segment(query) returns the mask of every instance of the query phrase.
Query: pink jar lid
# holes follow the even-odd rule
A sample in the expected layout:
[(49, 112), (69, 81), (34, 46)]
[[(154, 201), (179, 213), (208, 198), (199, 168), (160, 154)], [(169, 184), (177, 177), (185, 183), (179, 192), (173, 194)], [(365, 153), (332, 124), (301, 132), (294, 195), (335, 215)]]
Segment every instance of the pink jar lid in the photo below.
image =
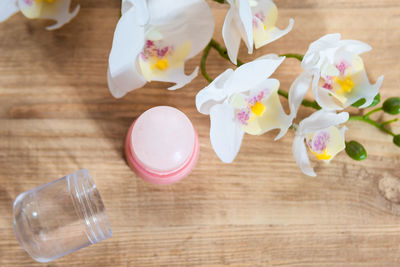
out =
[(166, 106), (158, 106), (150, 109), (143, 113), (132, 125), (129, 130), (126, 140), (125, 150), (128, 163), (135, 172), (144, 179), (150, 182), (158, 184), (168, 184), (173, 183), (183, 178), (188, 175), (196, 163), (198, 158), (199, 148), (198, 136), (192, 124), (186, 115), (182, 112), (175, 108)]

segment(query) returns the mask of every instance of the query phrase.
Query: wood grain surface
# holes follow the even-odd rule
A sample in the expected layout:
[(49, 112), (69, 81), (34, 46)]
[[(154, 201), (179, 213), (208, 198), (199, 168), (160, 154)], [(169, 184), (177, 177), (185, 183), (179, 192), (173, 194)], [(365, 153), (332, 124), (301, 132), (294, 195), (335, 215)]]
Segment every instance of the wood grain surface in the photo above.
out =
[[(174, 92), (166, 90), (166, 84), (153, 82), (119, 100), (114, 99), (108, 91), (106, 79), (107, 61), (120, 8), (120, 0), (82, 0), (79, 16), (60, 30), (48, 32), (44, 28), (49, 21), (29, 20), (19, 13), (0, 25), (0, 266), (46, 266), (33, 261), (18, 244), (12, 229), (12, 203), (18, 194), (82, 168), (90, 170), (103, 197), (113, 229), (113, 237), (48, 264), (47, 266), (347, 266), (400, 266), (400, 165), (400, 149), (393, 145), (390, 137), (369, 126), (359, 122), (348, 123), (347, 139), (358, 139), (368, 149), (369, 158), (362, 162), (353, 162), (343, 151), (330, 165), (314, 162), (319, 177), (311, 178), (303, 175), (296, 166), (291, 150), (293, 133), (289, 133), (280, 141), (274, 142), (275, 131), (259, 136), (246, 136), (241, 151), (233, 164), (227, 165), (220, 162), (212, 150), (209, 139), (209, 118), (196, 112), (194, 101), (196, 93), (208, 83), (200, 76), (186, 87)], [(374, 49), (363, 56), (371, 82), (384, 73), (385, 79), (381, 92), (383, 98), (400, 95), (400, 5), (398, 0), (276, 0), (280, 13), (278, 26), (285, 27), (292, 16), (296, 26), (290, 34), (248, 56), (243, 43), (240, 58), (247, 61), (267, 53), (304, 53), (311, 42), (328, 33), (341, 32), (344, 39), (356, 39), (369, 43)], [(131, 171), (123, 156), (123, 139), (130, 125), (143, 111), (157, 105), (169, 105), (179, 108), (189, 116), (199, 133), (201, 150), (199, 161), (193, 173), (180, 183), (168, 186), (152, 185), (137, 178)], [(301, 70), (297, 60), (288, 58), (273, 76), (281, 81), (282, 88), (287, 89)], [(221, 29), (228, 6), (209, 2), (216, 19), (215, 39), (222, 41)], [(208, 71), (214, 77), (231, 65), (212, 51), (208, 63)], [(187, 71), (193, 70), (200, 60), (199, 55), (189, 62)], [(310, 114), (311, 109), (302, 108), (300, 118)], [(400, 124), (393, 125), (393, 131), (400, 133)]]

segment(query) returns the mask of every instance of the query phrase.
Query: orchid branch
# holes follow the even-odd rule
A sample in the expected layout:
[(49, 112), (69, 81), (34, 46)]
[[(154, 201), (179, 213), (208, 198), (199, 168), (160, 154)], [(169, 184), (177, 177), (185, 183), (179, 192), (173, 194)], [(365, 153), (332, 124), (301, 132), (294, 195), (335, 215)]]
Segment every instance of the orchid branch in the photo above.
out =
[[(317, 110), (320, 110), (321, 108), (316, 101), (303, 100), (301, 104), (306, 107), (308, 107), (313, 108)], [(279, 89), (277, 93), (287, 99), (289, 98), (288, 94), (289, 93), (281, 89)]]
[(208, 74), (206, 70), (206, 63), (208, 56), (209, 53), (212, 47), (211, 46), (211, 42), (204, 48), (202, 56), (200, 66), (201, 73), (206, 80), (210, 83), (214, 80), (208, 75)]
[(364, 115), (363, 117), (367, 117), (365, 118), (371, 117), (369, 116), (379, 111), (382, 111), (383, 110), (381, 106), (380, 108), (377, 108), (372, 110)]
[[(349, 118), (349, 120), (362, 121), (371, 125), (392, 136), (397, 136), (393, 132), (386, 128), (385, 125), (389, 122), (379, 123), (373, 120), (366, 116), (359, 116), (351, 115)], [(394, 122), (395, 120), (391, 121)]]
[[(207, 72), (206, 69), (206, 64), (209, 53), (212, 48), (216, 50), (222, 58), (226, 59), (230, 62), (229, 56), (226, 48), (213, 39), (211, 39), (209, 43), (204, 50), (201, 60), (200, 68), (202, 74), (207, 81), (211, 83), (213, 80)], [(394, 137), (397, 135), (391, 131), (384, 126), (399, 121), (398, 118), (380, 123), (370, 118), (371, 115), (375, 113), (380, 111), (384, 111), (384, 107), (380, 107), (372, 110), (362, 116), (354, 115), (350, 115), (349, 120), (357, 121), (361, 121), (371, 125)], [(308, 100), (303, 100), (301, 104), (306, 107), (312, 108), (318, 110), (322, 109), (317, 102)], [(293, 58), (302, 61), (304, 56), (300, 54), (292, 53), (278, 55), (288, 58)], [(289, 98), (289, 93), (281, 89), (277, 91), (279, 95), (287, 99)], [(237, 59), (237, 65), (238, 67), (244, 64), (241, 60)], [(224, 1), (214, 0), (221, 3)]]
[(382, 125), (386, 125), (399, 121), (399, 119), (397, 118), (393, 119), (388, 121), (382, 122)]
[(284, 57), (283, 56), (287, 58), (294, 58), (300, 61), (301, 63), (302, 59), (303, 61), (304, 55), (293, 53), (290, 53), (286, 54), (282, 54), (278, 56)]
[[(229, 61), (230, 61), (228, 54), (227, 49), (221, 45), (216, 41), (213, 39), (212, 38), (209, 44), (209, 45), (217, 51), (220, 55), (220, 56)], [(244, 64), (243, 62), (238, 59), (237, 60), (237, 65), (238, 67)]]

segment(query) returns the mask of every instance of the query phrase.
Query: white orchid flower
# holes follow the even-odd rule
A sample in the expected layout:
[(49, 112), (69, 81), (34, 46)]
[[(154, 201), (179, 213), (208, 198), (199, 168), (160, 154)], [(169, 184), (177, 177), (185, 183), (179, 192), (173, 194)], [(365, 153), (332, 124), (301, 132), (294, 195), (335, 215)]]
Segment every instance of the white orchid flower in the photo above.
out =
[(283, 61), (285, 57), (267, 56), (243, 65), (235, 70), (228, 69), (214, 80), (211, 84), (199, 92), (196, 97), (196, 106), (199, 112), (206, 115), (210, 115), (211, 126), (210, 131), (210, 138), (213, 149), (221, 160), (226, 163), (231, 163), (234, 159), (239, 151), (244, 133), (255, 135), (259, 135), (273, 129), (281, 129), (275, 140), (284, 136), (292, 122), (291, 117), (285, 113), (281, 105), (278, 94), (278, 90), (280, 84), (278, 80), (269, 78)]
[(131, 7), (137, 7), (135, 16), (137, 20), (140, 25), (144, 25), (148, 23), (149, 19), (149, 13), (147, 4), (147, 0), (122, 0), (121, 11), (122, 15), (128, 11)]
[(11, 16), (20, 11), (22, 12), (24, 16), (30, 19), (49, 19), (57, 21), (55, 24), (50, 26), (46, 27), (47, 30), (52, 30), (60, 28), (74, 18), (78, 14), (80, 7), (78, 4), (71, 13), (70, 8), (71, 0), (3, 0), (0, 4), (0, 22), (7, 20)]
[(302, 61), (302, 66), (307, 74), (303, 74), (301, 79), (303, 83), (312, 79), (312, 89), (316, 100), (321, 107), (328, 110), (340, 110), (349, 106), (361, 99), (367, 100), (360, 108), (364, 108), (369, 106), (373, 102), (374, 98), (378, 93), (383, 81), (384, 76), (380, 76), (375, 84), (370, 84), (364, 66), (363, 61), (359, 55), (372, 49), (369, 45), (359, 41), (353, 40), (341, 40), (341, 34), (328, 34), (311, 44)]
[(172, 82), (176, 84), (168, 90), (174, 90), (184, 86), (197, 76), (198, 67), (190, 75), (186, 75), (184, 71), (184, 62), (193, 57), (201, 51), (211, 39), (214, 28), (214, 20), (210, 8), (204, 0), (124, 0), (122, 7), (122, 16), (116, 28), (112, 48), (109, 59), (108, 81), (109, 89), (114, 97), (119, 98), (133, 90), (144, 86), (147, 82), (154, 81)]
[(280, 38), (290, 32), (294, 24), (294, 20), (290, 19), (289, 26), (283, 30), (278, 29), (275, 25), (278, 17), (278, 9), (272, 0), (226, 0), (230, 4), (230, 8), (226, 16), (222, 31), (225, 44), (227, 48), (230, 60), (235, 64), (237, 64), (237, 57), (241, 39), (243, 39), (248, 49), (249, 54), (253, 54), (253, 44), (257, 49)]
[(328, 163), (335, 157), (335, 155), (345, 149), (345, 139), (344, 134), (346, 127), (339, 128), (338, 125), (346, 122), (349, 118), (349, 113), (343, 112), (338, 114), (330, 111), (320, 110), (301, 121), (297, 129), (293, 145), (293, 154), (298, 165), (304, 174), (311, 176), (317, 176), (311, 166), (307, 153), (306, 144), (310, 151), (315, 155), (318, 160), (322, 160)]

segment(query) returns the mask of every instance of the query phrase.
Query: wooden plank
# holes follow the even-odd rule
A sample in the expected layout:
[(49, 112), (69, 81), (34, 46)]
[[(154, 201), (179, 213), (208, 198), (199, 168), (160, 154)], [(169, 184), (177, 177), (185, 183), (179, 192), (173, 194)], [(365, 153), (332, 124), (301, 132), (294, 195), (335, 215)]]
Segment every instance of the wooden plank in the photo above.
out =
[[(359, 266), (399, 266), (400, 246), (400, 205), (385, 199), (382, 194), (383, 181), (400, 181), (400, 149), (392, 145), (390, 137), (367, 125), (357, 122), (348, 123), (347, 139), (358, 139), (368, 149), (369, 159), (363, 162), (353, 162), (342, 152), (330, 165), (315, 163), (318, 178), (303, 176), (295, 164), (291, 151), (293, 132), (277, 142), (272, 141), (276, 131), (260, 136), (246, 136), (241, 151), (233, 164), (227, 165), (220, 162), (211, 148), (209, 137), (209, 118), (196, 112), (194, 101), (195, 94), (208, 83), (200, 76), (183, 89), (170, 92), (163, 83), (151, 83), (119, 100), (114, 99), (108, 91), (106, 79), (107, 61), (115, 26), (118, 20), (120, 0), (85, 0), (79, 16), (59, 31), (48, 32), (43, 29), (48, 22), (27, 20), (20, 13), (0, 25), (0, 266), (39, 266), (19, 247), (12, 230), (12, 202), (18, 194), (84, 167), (90, 170), (101, 193), (111, 219), (114, 236), (110, 239), (53, 262), (49, 266)], [(381, 92), (382, 98), (399, 95), (400, 43), (400, 7), (395, 0), (376, 1), (368, 0), (347, 1), (319, 0), (293, 1), (275, 1), (280, 9), (279, 26), (284, 27), (292, 16), (296, 20), (294, 30), (287, 36), (249, 55), (242, 44), (240, 58), (247, 61), (268, 53), (306, 52), (309, 43), (328, 33), (339, 32), (347, 39), (356, 39), (369, 43), (374, 49), (363, 56), (371, 82), (384, 73), (385, 81)], [(129, 169), (123, 157), (123, 139), (132, 121), (147, 109), (157, 105), (171, 105), (179, 108), (191, 118), (199, 134), (201, 150), (199, 162), (190, 177), (175, 185), (161, 187), (149, 184), (137, 178)], [(289, 58), (274, 75), (286, 90), (301, 71), (298, 61)], [(215, 39), (221, 41), (221, 27), (228, 7), (209, 1), (216, 19)], [(210, 73), (214, 78), (231, 65), (212, 52), (207, 65)], [(199, 56), (189, 61), (187, 69), (192, 71), (200, 60)], [(301, 109), (300, 118), (310, 114), (311, 110)], [(400, 125), (396, 124), (392, 130), (400, 133)]]

